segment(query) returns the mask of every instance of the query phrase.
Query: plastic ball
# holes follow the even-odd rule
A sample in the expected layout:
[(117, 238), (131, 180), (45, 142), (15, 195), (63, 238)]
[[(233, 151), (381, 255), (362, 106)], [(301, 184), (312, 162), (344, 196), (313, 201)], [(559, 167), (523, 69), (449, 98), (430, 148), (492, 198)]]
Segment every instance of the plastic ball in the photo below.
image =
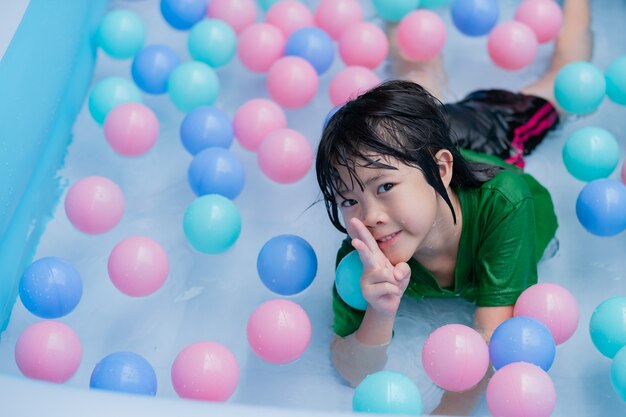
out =
[(102, 125), (107, 115), (112, 109), (121, 104), (131, 102), (142, 102), (141, 93), (134, 83), (122, 77), (113, 76), (102, 79), (94, 86), (89, 96), (88, 103), (88, 107), (91, 115), (98, 124)]
[(570, 135), (566, 141), (562, 152), (564, 164), (567, 170), (571, 175), (580, 180), (586, 182), (608, 177), (615, 169), (619, 162), (619, 155), (620, 151), (618, 142), (612, 134), (606, 130), (598, 127), (587, 126), (579, 129)]
[(263, 8), (262, 9), (266, 12), (275, 4), (282, 0), (258, 0), (259, 5)]
[(352, 24), (342, 32), (339, 41), (339, 53), (344, 63), (349, 66), (355, 65), (362, 66), (373, 69), (379, 66), (387, 57), (389, 46), (387, 36), (383, 30), (375, 24), (368, 22), (357, 22)]
[(451, 13), (452, 21), (455, 26), (462, 34), (474, 37), (486, 35), (494, 28), (498, 21), (499, 17), (499, 11), (498, 0), (454, 0), (451, 7)]
[(294, 235), (280, 235), (272, 238), (264, 244), (257, 258), (257, 271), (262, 282), (271, 291), (280, 295), (293, 295), (304, 291), (313, 281), (317, 272), (317, 257), (313, 248), (305, 239)]
[(164, 283), (169, 273), (169, 262), (167, 252), (155, 241), (149, 238), (141, 236), (133, 236), (124, 239), (115, 245), (109, 256), (107, 266), (109, 277), (116, 288), (124, 294), (135, 297), (140, 297), (149, 295), (160, 289)]
[(171, 368), (171, 381), (174, 389), (179, 397), (189, 399), (220, 402), (224, 402), (231, 397), (238, 385), (240, 370), (235, 357), (229, 349), (218, 343), (210, 341), (192, 343), (184, 348), (176, 357)]
[(277, 299), (265, 302), (256, 308), (249, 317), (246, 330), (248, 343), (255, 353), (262, 359), (273, 364), (286, 364), (299, 358), (307, 348), (311, 337), (311, 324), (307, 312), (299, 305), (291, 301), (282, 299)]
[(360, 283), (363, 270), (363, 265), (361, 260), (357, 251), (352, 251), (341, 260), (336, 269), (335, 276), (335, 287), (340, 298), (351, 307), (358, 310), (366, 310), (368, 303), (363, 295)]
[(626, 344), (626, 297), (622, 296), (608, 298), (596, 307), (591, 316), (589, 324), (589, 330), (592, 342), (598, 351), (603, 355), (609, 358), (613, 358)]
[(156, 142), (159, 135), (159, 123), (155, 115), (150, 108), (140, 103), (124, 103), (112, 109), (107, 116), (104, 123), (104, 135), (108, 143), (114, 151), (121, 155), (132, 157), (142, 155), (151, 149)]
[(316, 95), (318, 90), (319, 80), (318, 75), (314, 67), (305, 59), (295, 56), (288, 56), (279, 59), (270, 67), (267, 77), (267, 87), (270, 95), (277, 103), (286, 108), (297, 108), (302, 107), (309, 103)]
[(125, 204), (123, 193), (117, 184), (105, 177), (91, 176), (80, 180), (71, 186), (65, 198), (65, 209), (67, 217), (74, 227), (87, 234), (100, 234), (108, 231), (117, 225), (123, 216)]
[(620, 398), (624, 401), (626, 401), (626, 348), (621, 348), (618, 352), (613, 358), (611, 365), (611, 381), (613, 388)]
[(207, 15), (213, 18), (222, 20), (230, 25), (235, 31), (238, 34), (249, 25), (255, 22), (257, 13), (257, 8), (255, 0), (211, 0), (208, 7)]
[(169, 47), (164, 45), (152, 45), (144, 48), (138, 52), (133, 61), (131, 68), (132, 77), (136, 85), (143, 91), (150, 94), (163, 94), (167, 92), (167, 83), (171, 73), (181, 62), (176, 52)]
[(393, 22), (398, 22), (408, 14), (416, 9), (420, 4), (420, 0), (373, 0), (374, 7), (379, 16), (385, 20)]
[(117, 59), (126, 59), (132, 57), (139, 52), (143, 45), (145, 40), (145, 27), (142, 20), (133, 11), (121, 9), (117, 9), (109, 12), (105, 15), (98, 28), (97, 33), (97, 43), (110, 57)]
[(576, 203), (576, 215), (581, 225), (589, 232), (598, 236), (613, 236), (620, 233), (626, 229), (626, 186), (619, 181), (611, 179), (599, 179), (590, 182), (584, 186), (578, 196)]
[(605, 71), (606, 87), (606, 94), (611, 100), (621, 105), (626, 105), (626, 55), (618, 58), (611, 62)]
[(445, 25), (439, 16), (435, 13), (429, 10), (419, 10), (408, 13), (397, 26), (396, 37), (400, 54), (407, 60), (412, 61), (427, 61), (437, 56), (444, 46), (447, 37), (447, 33)]
[(203, 150), (195, 155), (188, 169), (188, 181), (192, 189), (197, 196), (212, 194), (218, 194), (233, 200), (240, 194), (244, 187), (246, 174), (245, 169), (241, 161), (234, 153), (227, 149), (216, 147), (211, 147)]
[(324, 73), (331, 67), (335, 57), (335, 46), (333, 41), (327, 33), (318, 28), (311, 27), (299, 29), (293, 32), (289, 37), (285, 45), (285, 55), (290, 56), (298, 56), (308, 61), (315, 69), (319, 76)]
[(622, 162), (622, 167), (621, 169), (620, 176), (622, 183), (626, 184), (626, 162), (625, 160), (623, 164)]
[(238, 209), (231, 200), (223, 196), (215, 194), (200, 196), (188, 206), (184, 214), (183, 223), (183, 230), (188, 241), (195, 250), (207, 254), (217, 254), (225, 252), (237, 241), (241, 231), (241, 217)]
[(206, 14), (207, 4), (207, 0), (161, 0), (160, 5), (160, 10), (162, 15), (167, 23), (174, 28), (180, 30), (184, 30), (189, 29), (198, 22), (202, 20)]
[(486, 373), (489, 365), (489, 349), (483, 337), (475, 330), (467, 326), (458, 324), (449, 324), (438, 328), (429, 335), (422, 348), (422, 362), (425, 372), (435, 384), (448, 391), (461, 392), (474, 387), (482, 380)]
[(519, 4), (514, 16), (515, 20), (526, 24), (535, 34), (539, 43), (542, 44), (550, 41), (556, 38), (561, 28), (563, 21), (563, 14), (561, 8), (558, 3), (554, 1), (536, 0), (525, 0)]
[(267, 134), (278, 129), (282, 129), (287, 127), (287, 119), (285, 113), (282, 108), (273, 101), (267, 99), (259, 98), (249, 100), (237, 109), (234, 118), (234, 128), (235, 136), (240, 145), (251, 151), (256, 151), (259, 147), (261, 142)]
[(153, 368), (147, 360), (138, 354), (130, 352), (116, 352), (106, 356), (99, 361), (94, 368), (91, 374), (89, 388), (143, 395), (155, 396), (157, 392), (157, 379), (156, 374)]
[(516, 316), (506, 320), (495, 329), (490, 340), (489, 349), (490, 356), (493, 367), (497, 370), (508, 364), (515, 362), (526, 362), (534, 364), (546, 371), (551, 367), (554, 360), (556, 351), (554, 338), (551, 332), (544, 324), (533, 318), (520, 316)]
[(190, 154), (194, 155), (207, 148), (212, 147), (229, 148), (233, 142), (234, 136), (233, 122), (225, 112), (217, 108), (208, 106), (201, 106), (188, 113), (184, 118), (180, 126), (180, 135), (182, 143), (185, 148)]
[(25, 329), (20, 335), (15, 346), (15, 360), (20, 371), (26, 377), (50, 382), (63, 383), (72, 377), (79, 368), (82, 358), (82, 346), (79, 338), (69, 326), (55, 321), (47, 320), (34, 323)]
[(56, 257), (44, 257), (35, 261), (28, 266), (23, 273), (19, 283), (19, 295), (22, 303), (28, 311), (37, 316), (46, 319), (52, 319), (62, 317), (73, 311), (80, 301), (83, 290), (83, 285), (81, 275), (69, 261)]
[(279, 29), (267, 23), (255, 23), (245, 28), (240, 35), (237, 48), (237, 54), (240, 61), (246, 68), (254, 72), (262, 73), (267, 72), (272, 65), (280, 58), (284, 55), (285, 45), (285, 37)]
[(533, 318), (544, 324), (551, 332), (557, 345), (563, 343), (571, 337), (577, 328), (579, 319), (579, 310), (577, 301), (571, 293), (563, 287), (552, 283), (538, 283), (526, 289), (518, 298), (514, 307), (514, 316), (523, 316)]
[(205, 19), (195, 25), (190, 31), (188, 38), (188, 47), (191, 57), (196, 60), (205, 63), (214, 68), (222, 67), (230, 62), (235, 55), (237, 47), (237, 36), (231, 26), (223, 21), (218, 19)]
[(408, 377), (401, 373), (392, 371), (379, 371), (368, 375), (359, 383), (354, 392), (352, 403), (352, 408), (354, 412), (359, 412), (389, 414), (422, 415), (422, 401), (420, 392), (416, 385)]
[(200, 106), (213, 104), (219, 94), (220, 86), (219, 80), (215, 72), (211, 67), (204, 63), (196, 61), (189, 61), (180, 65), (173, 70), (168, 81), (168, 94), (173, 104), (180, 110), (184, 112), (188, 112)]
[(556, 77), (554, 87), (555, 96), (559, 105), (567, 112), (575, 114), (586, 114), (591, 113), (597, 109), (603, 100), (606, 92), (606, 82), (603, 74), (597, 67), (590, 63), (585, 61), (576, 61), (565, 65), (559, 71)]
[(316, 8), (314, 16), (316, 24), (330, 36), (333, 40), (338, 40), (345, 29), (353, 23), (362, 21), (364, 13), (361, 5), (358, 0), (321, 0)]
[(287, 39), (291, 34), (300, 29), (307, 27), (311, 27), (315, 26), (314, 16), (308, 7), (300, 1), (294, 0), (281, 0), (271, 7), (266, 14), (265, 19), (267, 23), (272, 25), (279, 29), (283, 34)]
[(549, 417), (552, 413), (556, 404), (556, 391), (553, 383), (549, 375), (539, 367), (530, 363), (518, 362), (507, 365), (496, 372), (491, 378), (487, 386), (486, 397), (488, 409), (493, 416), (510, 417)]
[(534, 59), (536, 55), (538, 44), (536, 36), (532, 30), (523, 23), (515, 21), (510, 21), (498, 25), (491, 31), (488, 37), (488, 52), (492, 61), (498, 66), (504, 69), (511, 70), (519, 70), (529, 65)]
[(420, 8), (427, 9), (434, 9), (446, 6), (450, 4), (452, 0), (420, 0), (419, 5)]
[(349, 66), (337, 72), (332, 79), (330, 84), (329, 91), (331, 101), (334, 106), (342, 105), (351, 99), (355, 98), (359, 95), (374, 87), (380, 83), (378, 76), (370, 69), (358, 66)]
[(325, 128), (328, 123), (332, 118), (337, 111), (342, 107), (340, 106), (334, 106), (327, 114), (323, 123), (323, 128)]
[(271, 131), (263, 140), (257, 152), (257, 159), (261, 170), (267, 177), (276, 182), (282, 184), (287, 184), (295, 182), (301, 179), (308, 173), (313, 161), (313, 149), (307, 138), (297, 131), (287, 128)]

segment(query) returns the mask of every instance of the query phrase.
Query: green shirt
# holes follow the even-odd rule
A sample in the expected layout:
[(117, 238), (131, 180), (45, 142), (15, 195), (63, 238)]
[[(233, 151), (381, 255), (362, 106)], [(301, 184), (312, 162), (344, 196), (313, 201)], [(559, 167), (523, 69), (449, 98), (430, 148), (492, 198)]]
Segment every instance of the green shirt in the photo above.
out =
[[(500, 306), (513, 305), (522, 291), (537, 282), (537, 264), (550, 240), (554, 237), (557, 227), (557, 220), (549, 192), (531, 176), (497, 158), (464, 150), (463, 154), (468, 160), (485, 162), (506, 167), (501, 172), (478, 188), (460, 188), (456, 190), (460, 199), (463, 222), (456, 263), (453, 288), (442, 288), (434, 276), (412, 257), (408, 262), (411, 269), (410, 282), (404, 296), (416, 298), (431, 298), (462, 297), (481, 306)], [(364, 311), (353, 309), (341, 300), (335, 288), (333, 289), (334, 332), (340, 336), (346, 336), (357, 330), (363, 318)], [(337, 253), (337, 263), (353, 250), (348, 236)]]

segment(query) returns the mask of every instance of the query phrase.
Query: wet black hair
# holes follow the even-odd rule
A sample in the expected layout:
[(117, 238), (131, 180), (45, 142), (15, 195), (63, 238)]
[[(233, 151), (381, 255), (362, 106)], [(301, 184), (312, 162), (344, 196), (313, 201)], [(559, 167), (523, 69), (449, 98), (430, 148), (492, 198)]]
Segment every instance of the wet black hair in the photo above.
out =
[[(328, 121), (323, 131), (317, 151), (316, 162), (316, 172), (318, 184), (322, 193), (328, 215), (334, 227), (345, 233), (346, 229), (341, 223), (336, 196), (342, 196), (341, 190), (354, 188), (356, 182), (363, 190), (363, 184), (356, 174), (355, 168), (360, 165), (375, 168), (395, 169), (386, 157), (392, 158), (407, 165), (420, 169), (428, 182), (444, 200), (450, 208), (455, 224), (456, 216), (452, 203), (440, 176), (435, 154), (442, 149), (448, 150), (453, 156), (453, 171), (451, 187), (478, 187), (497, 173), (499, 168), (491, 165), (471, 162), (462, 157), (453, 139), (444, 105), (417, 83), (399, 80), (390, 80), (379, 85), (343, 105)], [(339, 176), (337, 166), (346, 167), (350, 176), (350, 188)]]

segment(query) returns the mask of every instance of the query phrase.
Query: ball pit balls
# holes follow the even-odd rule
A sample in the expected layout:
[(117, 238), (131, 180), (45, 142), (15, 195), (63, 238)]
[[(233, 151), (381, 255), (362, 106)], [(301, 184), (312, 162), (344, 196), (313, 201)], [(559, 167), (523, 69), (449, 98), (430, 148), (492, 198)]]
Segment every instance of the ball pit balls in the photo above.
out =
[(622, 296), (618, 296), (607, 299), (597, 306), (593, 312), (589, 324), (589, 330), (592, 342), (598, 351), (605, 356), (612, 359), (626, 344), (626, 297)]
[(300, 57), (294, 56), (287, 56), (279, 59), (273, 63), (268, 72), (266, 82), (267, 88), (272, 99), (283, 107), (291, 109), (306, 106), (316, 95), (318, 90), (319, 78), (316, 70), (308, 61)]
[(588, 232), (598, 236), (613, 236), (620, 233), (626, 229), (626, 185), (616, 180), (604, 178), (592, 181), (586, 184), (580, 192), (577, 198), (576, 205), (576, 214), (580, 223)]
[(247, 101), (236, 110), (233, 123), (235, 136), (240, 145), (246, 149), (252, 151), (256, 151), (267, 134), (278, 129), (282, 129), (287, 127), (287, 119), (284, 111), (276, 102), (266, 99), (258, 98)]
[(340, 298), (351, 307), (358, 310), (366, 310), (368, 303), (362, 293), (360, 282), (363, 269), (363, 265), (360, 259), (358, 252), (356, 250), (351, 252), (342, 259), (336, 268), (335, 279), (335, 287)]
[(223, 196), (215, 194), (200, 196), (188, 206), (184, 214), (183, 223), (183, 230), (188, 241), (195, 250), (207, 254), (217, 254), (225, 252), (237, 241), (241, 231), (241, 218), (238, 209), (231, 200)]
[(262, 7), (263, 11), (267, 12), (271, 7), (279, 1), (282, 1), (280, 0), (258, 0), (259, 5)]
[(475, 330), (467, 326), (458, 324), (449, 324), (438, 328), (429, 335), (422, 348), (422, 362), (425, 372), (435, 384), (448, 391), (461, 392), (472, 388), (478, 384), (486, 374), (489, 364), (489, 349), (483, 337)]
[(314, 16), (317, 26), (326, 32), (333, 40), (338, 40), (345, 29), (353, 23), (362, 21), (364, 14), (362, 7), (358, 0), (320, 0), (315, 12)]
[(519, 70), (529, 65), (534, 59), (536, 55), (538, 45), (537, 38), (533, 31), (523, 23), (516, 21), (509, 21), (498, 25), (488, 34), (488, 52), (491, 59), (497, 66), (507, 70)]
[(546, 43), (556, 38), (561, 28), (563, 21), (563, 14), (561, 8), (557, 2), (540, 0), (526, 0), (519, 4), (515, 13), (514, 19), (527, 25), (535, 34), (540, 44)]
[(608, 131), (602, 128), (591, 126), (586, 126), (577, 130), (568, 137), (563, 148), (562, 154), (565, 167), (570, 174), (577, 179), (587, 182), (608, 177), (615, 169), (619, 162), (620, 155), (619, 145), (615, 137)]
[(489, 33), (494, 28), (498, 21), (499, 17), (499, 11), (498, 0), (456, 0), (452, 3), (451, 12), (452, 21), (455, 26), (462, 34), (473, 37), (483, 36)]
[(338, 44), (339, 53), (345, 65), (352, 66), (361, 66), (373, 69), (377, 68), (386, 58), (389, 50), (389, 44), (386, 33), (378, 26), (369, 22), (358, 22), (351, 25), (343, 31)]
[(312, 283), (317, 273), (317, 257), (313, 248), (305, 239), (295, 235), (280, 235), (272, 238), (264, 244), (257, 257), (257, 271), (262, 282), (271, 291), (280, 295), (293, 295), (303, 291)]
[(434, 9), (446, 6), (450, 4), (452, 0), (420, 0), (419, 6), (420, 8), (429, 9)]
[(130, 352), (115, 352), (106, 356), (99, 361), (94, 368), (91, 374), (89, 387), (93, 389), (97, 389), (135, 394), (151, 396), (155, 396), (157, 392), (157, 379), (155, 371), (147, 360), (140, 355)]
[(284, 55), (286, 39), (283, 33), (277, 28), (269, 23), (259, 22), (251, 25), (245, 28), (240, 35), (237, 46), (237, 55), (242, 65), (251, 71), (259, 73), (266, 73), (276, 61)]
[(264, 361), (274, 364), (285, 364), (296, 360), (302, 355), (308, 346), (311, 336), (311, 324), (307, 313), (299, 304), (283, 299), (274, 299), (266, 302), (257, 307), (249, 317), (246, 330), (248, 343), (254, 352)]
[(281, 184), (288, 184), (293, 183), (303, 178), (309, 171), (313, 161), (313, 149), (307, 138), (297, 131), (288, 128), (271, 131), (263, 140), (257, 152), (257, 158), (261, 171), (271, 180)]
[(567, 64), (561, 68), (557, 74), (554, 85), (555, 96), (558, 103), (564, 110), (570, 113), (581, 115), (592, 113), (597, 109), (603, 100), (606, 92), (606, 82), (604, 74), (595, 66), (591, 63), (583, 61), (575, 61)]
[(188, 113), (184, 118), (181, 124), (179, 133), (183, 145), (190, 154), (194, 155), (207, 148), (212, 147), (229, 148), (233, 142), (234, 136), (233, 122), (225, 112), (215, 107), (207, 106), (201, 106)]
[(257, 13), (257, 6), (255, 0), (210, 0), (207, 12), (207, 16), (216, 19), (222, 20), (231, 26), (238, 35), (248, 26), (255, 22)]
[(113, 150), (120, 155), (129, 157), (133, 157), (142, 155), (149, 151), (156, 142), (159, 135), (159, 122), (152, 110), (146, 106), (140, 103), (124, 103), (117, 106), (111, 110), (105, 119), (103, 128), (106, 141)]
[(20, 299), (25, 308), (33, 314), (44, 319), (52, 319), (62, 317), (72, 312), (82, 298), (83, 286), (81, 275), (71, 263), (58, 257), (43, 257), (30, 264), (23, 273), (19, 285), (19, 291)]
[(110, 253), (107, 264), (108, 274), (114, 286), (124, 294), (135, 297), (147, 296), (155, 292), (162, 287), (169, 273), (169, 261), (166, 251), (156, 242), (149, 238), (141, 236), (133, 236), (124, 239), (117, 244)]
[(421, 415), (422, 411), (422, 402), (421, 395), (418, 388), (408, 377), (401, 373), (392, 371), (379, 371), (368, 375), (360, 382), (354, 391), (352, 403), (352, 408), (354, 412), (359, 412), (389, 414)]
[(431, 59), (438, 55), (444, 46), (447, 37), (447, 33), (445, 25), (439, 16), (435, 13), (429, 10), (420, 10), (411, 12), (404, 17), (398, 25), (396, 33), (396, 38), (399, 50), (403, 58), (410, 61), (426, 61)]
[(287, 39), (284, 50), (285, 56), (298, 56), (308, 61), (315, 69), (318, 75), (325, 73), (331, 66), (335, 58), (335, 46), (333, 41), (327, 33), (320, 29), (313, 27), (309, 27), (295, 30)]
[(204, 341), (191, 344), (184, 348), (176, 357), (171, 368), (171, 381), (174, 389), (179, 397), (190, 399), (219, 402), (223, 402), (229, 399), (237, 387), (239, 379), (240, 370), (235, 357), (229, 349), (218, 343), (210, 341)]
[(183, 112), (189, 112), (200, 106), (211, 106), (219, 94), (220, 86), (219, 80), (215, 72), (211, 67), (204, 63), (196, 61), (188, 61), (176, 67), (172, 72), (169, 79), (167, 88), (169, 97), (176, 108)]
[(160, 0), (160, 10), (163, 17), (166, 22), (175, 29), (182, 30), (190, 29), (194, 25), (203, 19), (206, 13), (207, 5), (206, 0)]
[(303, 28), (315, 26), (314, 17), (308, 6), (297, 0), (281, 0), (271, 7), (266, 14), (265, 21), (269, 24), (279, 29), (283, 34), (286, 39), (296, 31)]
[(106, 14), (100, 24), (97, 31), (97, 42), (104, 52), (113, 58), (118, 59), (125, 59), (130, 58), (137, 54), (143, 46), (146, 36), (144, 24), (137, 14), (129, 10), (119, 9), (115, 9)]
[(131, 73), (133, 80), (139, 89), (149, 94), (163, 94), (167, 92), (167, 83), (172, 72), (181, 62), (176, 52), (168, 46), (164, 45), (151, 45), (141, 49), (135, 56), (131, 68)]
[(621, 105), (626, 105), (626, 55), (617, 58), (611, 62), (605, 71), (606, 87), (606, 95), (613, 101)]
[(420, 4), (420, 0), (373, 0), (373, 3), (375, 10), (380, 17), (386, 21), (397, 22), (404, 18), (409, 13), (415, 10)]
[(188, 49), (192, 58), (198, 61), (203, 62), (214, 68), (222, 67), (229, 63), (235, 55), (237, 48), (237, 35), (228, 23), (218, 19), (205, 19), (192, 27), (187, 38)]
[(619, 350), (617, 354), (614, 356), (611, 365), (611, 383), (615, 391), (623, 401), (626, 401), (626, 347)]
[(89, 234), (98, 234), (107, 232), (117, 225), (123, 216), (125, 206), (123, 193), (119, 186), (108, 178), (97, 176), (92, 176), (81, 179), (71, 186), (65, 198), (65, 212), (72, 225), (82, 232)]
[(82, 346), (80, 340), (74, 331), (68, 326), (62, 323), (50, 320), (35, 322), (25, 329), (20, 335), (15, 346), (15, 359), (18, 367), (22, 374), (29, 378), (58, 383), (63, 383), (72, 377), (79, 368), (82, 358)]
[(240, 194), (244, 187), (246, 175), (244, 165), (236, 155), (231, 151), (227, 149), (216, 147), (210, 147), (201, 151), (194, 156), (188, 169), (188, 181), (195, 194), (199, 196), (210, 194), (218, 194), (233, 200)]
[(102, 126), (108, 114), (112, 109), (121, 104), (131, 102), (142, 102), (141, 94), (138, 88), (133, 82), (122, 77), (115, 76), (111, 76), (98, 81), (89, 95), (88, 104), (89, 111), (94, 120)]
[(329, 89), (330, 98), (333, 106), (337, 106), (342, 105), (380, 83), (379, 78), (371, 69), (359, 66), (349, 66), (342, 69), (335, 74), (331, 81)]

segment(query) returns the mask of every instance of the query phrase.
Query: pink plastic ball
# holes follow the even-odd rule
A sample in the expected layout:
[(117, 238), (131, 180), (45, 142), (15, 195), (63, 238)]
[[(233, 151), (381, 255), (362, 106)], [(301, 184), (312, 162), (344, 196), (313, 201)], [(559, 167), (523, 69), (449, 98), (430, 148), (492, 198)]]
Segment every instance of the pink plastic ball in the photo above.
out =
[(389, 43), (386, 35), (382, 29), (376, 25), (368, 22), (357, 22), (350, 25), (341, 35), (339, 42), (339, 53), (344, 63), (349, 66), (362, 66), (373, 69), (377, 67), (386, 59), (389, 48)]
[(206, 16), (222, 20), (229, 24), (238, 35), (244, 28), (245, 28), (255, 22), (257, 13), (257, 8), (255, 0), (210, 0)]
[(235, 390), (239, 380), (239, 366), (231, 351), (219, 343), (208, 341), (192, 343), (182, 350), (175, 359), (171, 368), (171, 379), (173, 387), (179, 397), (198, 400), (222, 402), (228, 400)]
[(380, 83), (379, 78), (371, 69), (359, 66), (349, 66), (337, 72), (331, 81), (329, 89), (330, 98), (333, 106), (337, 106), (341, 105), (363, 93)]
[(125, 203), (123, 193), (117, 184), (107, 178), (98, 176), (92, 176), (80, 180), (70, 187), (65, 199), (65, 211), (70, 222), (79, 230), (88, 234), (98, 234), (106, 232), (116, 226), (123, 216)]
[(270, 95), (277, 103), (286, 108), (297, 108), (305, 106), (314, 98), (318, 91), (319, 79), (317, 72), (313, 66), (306, 60), (300, 57), (294, 56), (288, 56), (279, 59), (272, 65), (268, 72), (267, 79), (267, 87)]
[(260, 168), (265, 175), (272, 180), (279, 183), (284, 184), (292, 183), (302, 178), (309, 170), (312, 164), (313, 155), (313, 151), (311, 146), (307, 139), (300, 132), (287, 128), (276, 130), (268, 134), (262, 141), (257, 153), (257, 157)]
[(488, 37), (488, 52), (493, 62), (500, 67), (509, 70), (518, 70), (525, 67), (531, 63), (535, 57), (538, 45), (537, 38), (533, 31), (523, 23), (515, 21), (510, 21), (498, 25), (491, 31)]
[(112, 250), (108, 260), (108, 273), (111, 280), (117, 289), (127, 295), (137, 297), (150, 295), (159, 289), (165, 281), (169, 272), (169, 263), (167, 254), (158, 243), (148, 238), (139, 236), (134, 236), (125, 239), (118, 243)]
[(299, 358), (307, 348), (311, 337), (311, 326), (309, 318), (305, 310), (297, 304), (288, 300), (279, 299), (268, 301), (257, 307), (249, 317), (247, 325), (247, 339), (252, 349), (261, 359), (274, 364), (283, 364), (291, 362)]
[(343, 31), (353, 23), (359, 22), (363, 20), (363, 11), (360, 3), (356, 0), (321, 0), (318, 5), (315, 12), (315, 20), (318, 27), (327, 32), (330, 37), (335, 40), (339, 39)]
[(243, 65), (252, 71), (257, 72), (266, 72), (278, 59), (284, 55), (284, 51), (286, 40), (282, 32), (277, 28), (267, 23), (256, 23), (249, 26), (243, 30), (239, 37), (237, 48), (237, 55)]
[(554, 385), (549, 375), (542, 369), (536, 365), (524, 362), (514, 362), (499, 369), (491, 378), (488, 384), (486, 395), (487, 406), (493, 416), (510, 417), (547, 417), (551, 415), (556, 403), (556, 394)]
[(61, 383), (66, 381), (73, 376), (78, 369), (82, 359), (82, 346), (80, 340), (74, 331), (65, 324), (55, 321), (48, 320), (34, 323), (24, 330), (18, 338), (15, 348), (15, 359), (18, 367), (24, 376), (45, 381)]
[(515, 304), (514, 311), (514, 316), (524, 316), (533, 318), (546, 325), (551, 332), (555, 340), (556, 344), (561, 344), (570, 338), (576, 330), (579, 320), (579, 310), (577, 302), (573, 295), (569, 291), (563, 287), (552, 283), (540, 283), (527, 288), (520, 296)]
[(461, 392), (470, 389), (479, 383), (485, 375), (489, 365), (489, 349), (482, 336), (475, 330), (467, 326), (456, 324), (449, 324), (441, 327), (432, 332), (427, 338), (422, 350), (422, 361), (425, 372), (437, 385), (449, 391)]
[(429, 10), (418, 10), (409, 13), (399, 22), (396, 34), (397, 43), (401, 55), (406, 59), (412, 61), (427, 61), (437, 56), (441, 51), (444, 46), (447, 37), (447, 33), (445, 25), (440, 17), (435, 13)]
[(302, 28), (315, 26), (314, 15), (307, 6), (301, 2), (296, 0), (282, 0), (271, 6), (266, 15), (266, 22), (278, 28), (284, 35), (286, 39), (295, 31)]
[(109, 112), (104, 123), (104, 134), (107, 141), (113, 150), (119, 154), (125, 156), (138, 156), (147, 152), (155, 143), (159, 134), (159, 122), (151, 109), (140, 103), (131, 103), (120, 104)]
[(537, 37), (538, 42), (542, 44), (550, 41), (556, 38), (562, 26), (563, 20), (563, 16), (561, 8), (555, 1), (547, 0), (526, 0), (521, 2), (516, 11), (514, 19), (525, 24), (532, 29)]
[(281, 107), (271, 100), (259, 98), (257, 99), (251, 99), (238, 108), (234, 115), (233, 124), (235, 136), (238, 142), (245, 148), (252, 151), (256, 151), (264, 137), (269, 133), (275, 130), (287, 127), (287, 119), (285, 113)]

